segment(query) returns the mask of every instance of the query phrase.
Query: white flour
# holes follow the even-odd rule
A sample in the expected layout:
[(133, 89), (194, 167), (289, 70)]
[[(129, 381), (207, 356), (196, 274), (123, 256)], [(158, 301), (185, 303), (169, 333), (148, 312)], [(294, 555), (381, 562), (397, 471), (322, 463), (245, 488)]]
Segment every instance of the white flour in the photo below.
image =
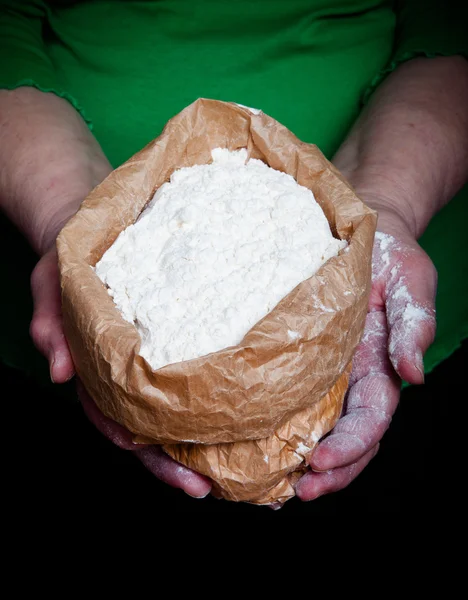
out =
[[(314, 274), (324, 262), (346, 246), (346, 242), (333, 238), (326, 218), (310, 190), (297, 184), (293, 177), (270, 168), (258, 160), (247, 161), (246, 149), (235, 152), (217, 148), (212, 153), (214, 163), (181, 169), (173, 173), (170, 183), (163, 184), (135, 224), (123, 231), (96, 266), (96, 273), (107, 286), (124, 319), (135, 324), (142, 340), (140, 353), (154, 369), (173, 363), (198, 357), (239, 343), (251, 327), (261, 319), (298, 284)], [(289, 335), (294, 340), (296, 331)]]

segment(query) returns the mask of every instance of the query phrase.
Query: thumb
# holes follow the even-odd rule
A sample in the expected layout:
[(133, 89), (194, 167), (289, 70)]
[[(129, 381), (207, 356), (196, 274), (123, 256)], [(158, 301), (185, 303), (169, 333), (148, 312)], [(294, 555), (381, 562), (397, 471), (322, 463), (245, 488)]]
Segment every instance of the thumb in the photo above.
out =
[(402, 379), (415, 384), (424, 382), (424, 376), (423, 355), (434, 339), (436, 327), (435, 312), (435, 299), (437, 283), (437, 273), (431, 261), (421, 248), (417, 247), (399, 248), (398, 259), (391, 270), (385, 289), (385, 303), (389, 334), (388, 352), (393, 366)]
[(50, 375), (53, 382), (62, 383), (70, 379), (74, 374), (73, 362), (63, 329), (59, 277), (56, 251), (54, 247), (42, 257), (37, 264), (31, 276), (31, 288), (34, 305), (34, 310), (30, 328), (30, 333), (35, 346), (49, 360)]

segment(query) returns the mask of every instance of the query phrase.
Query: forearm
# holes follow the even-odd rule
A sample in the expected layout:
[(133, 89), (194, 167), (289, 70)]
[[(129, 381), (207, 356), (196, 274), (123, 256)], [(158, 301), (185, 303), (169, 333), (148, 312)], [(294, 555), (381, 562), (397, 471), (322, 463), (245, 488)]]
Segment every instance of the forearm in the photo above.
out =
[(52, 94), (46, 94), (31, 88), (23, 87), (13, 91), (0, 90), (0, 207), (23, 233), (37, 252), (42, 254), (51, 245), (62, 225), (75, 213), (84, 197), (110, 172), (111, 168), (99, 145), (80, 116), (68, 102)]
[(337, 153), (333, 162), (347, 177), (363, 200), (381, 213), (380, 220), (386, 220), (393, 213), (397, 219), (402, 219), (415, 237), (420, 236), (435, 213), (452, 198), (468, 179), (468, 61), (460, 57), (416, 59), (402, 65), (381, 85)]

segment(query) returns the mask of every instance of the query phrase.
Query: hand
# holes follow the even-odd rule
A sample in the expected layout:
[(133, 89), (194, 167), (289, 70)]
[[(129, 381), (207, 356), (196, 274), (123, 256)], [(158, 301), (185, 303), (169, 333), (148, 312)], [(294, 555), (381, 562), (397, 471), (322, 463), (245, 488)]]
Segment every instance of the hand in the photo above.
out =
[(54, 246), (42, 256), (32, 273), (31, 280), (31, 287), (34, 305), (34, 311), (30, 329), (30, 334), (37, 349), (48, 359), (51, 379), (55, 383), (64, 383), (74, 376), (74, 368), (72, 359), (63, 329), (62, 319), (60, 286), (56, 250)]
[[(66, 100), (23, 86), (13, 91), (0, 90), (0, 168), (2, 175), (0, 182), (0, 207), (18, 227), (41, 257), (32, 274), (31, 281), (34, 309), (30, 330), (32, 338), (39, 351), (48, 358), (52, 380), (57, 383), (65, 382), (74, 375), (73, 363), (63, 330), (59, 279), (55, 239), (61, 228), (76, 211), (87, 194), (109, 174), (111, 167), (97, 142), (80, 116)], [(207, 480), (175, 462), (154, 446), (141, 447), (131, 443), (131, 433), (102, 415), (81, 386), (80, 397), (86, 413), (99, 430), (118, 446), (132, 450), (151, 472), (171, 485), (182, 488), (192, 496), (201, 497), (209, 493), (211, 486)]]
[(315, 499), (322, 495), (340, 490), (353, 481), (377, 453), (380, 441), (390, 423), (399, 401), (401, 379), (416, 384), (424, 382), (424, 374), (422, 357), (435, 335), (435, 311), (434, 307), (437, 277), (433, 264), (417, 243), (404, 222), (396, 215), (382, 213), (379, 218), (379, 229), (374, 242), (372, 287), (364, 335), (354, 357), (350, 384), (342, 416), (329, 436), (319, 444), (310, 459), (311, 472), (306, 473), (297, 484), (296, 493), (304, 501)]
[[(31, 283), (34, 302), (34, 313), (31, 325), (31, 334), (37, 349), (49, 359), (51, 379), (57, 383), (65, 382), (74, 375), (74, 366), (63, 330), (59, 278), (55, 245), (40, 259), (32, 274)], [(80, 382), (78, 382), (78, 395), (86, 415), (101, 433), (120, 448), (133, 451), (140, 461), (158, 478), (174, 487), (182, 489), (192, 497), (203, 498), (211, 491), (211, 485), (208, 479), (177, 463), (156, 446), (137, 445), (132, 442), (133, 435), (122, 426), (103, 415), (97, 407)]]
[(468, 107), (466, 100), (468, 89), (468, 64), (461, 56), (431, 58), (417, 58), (400, 65), (377, 89), (333, 158), (334, 164), (348, 180), (365, 203), (379, 212), (378, 231), (394, 236), (377, 235), (373, 259), (374, 270), (368, 317), (363, 338), (354, 358), (350, 387), (343, 415), (330, 435), (319, 444), (309, 460), (312, 470), (297, 483), (297, 495), (304, 500), (311, 500), (321, 495), (344, 488), (359, 474), (377, 452), (379, 442), (388, 426), (399, 399), (400, 377), (411, 383), (423, 383), (422, 355), (433, 340), (435, 329), (434, 299), (436, 288), (436, 273), (432, 263), (416, 242), (436, 212), (449, 201), (466, 182), (468, 175)]
[(49, 361), (51, 378), (55, 382), (60, 383), (72, 378), (74, 371), (72, 361), (62, 327), (60, 294), (55, 239), (61, 228), (76, 211), (87, 194), (109, 174), (111, 167), (99, 145), (80, 116), (68, 102), (52, 94), (41, 92), (33, 88), (22, 87), (12, 91), (0, 89), (0, 207), (24, 234), (40, 258), (32, 274), (31, 282), (34, 305), (34, 313), (30, 329), (33, 341), (39, 350)]
[(195, 498), (204, 498), (211, 490), (211, 484), (208, 478), (198, 474), (177, 462), (164, 453), (162, 449), (157, 446), (149, 445), (134, 444), (132, 440), (133, 436), (128, 430), (109, 418), (103, 415), (85, 389), (80, 381), (77, 386), (79, 399), (88, 418), (101, 433), (121, 449), (133, 451), (135, 455), (154, 476), (173, 487), (182, 489), (186, 493)]

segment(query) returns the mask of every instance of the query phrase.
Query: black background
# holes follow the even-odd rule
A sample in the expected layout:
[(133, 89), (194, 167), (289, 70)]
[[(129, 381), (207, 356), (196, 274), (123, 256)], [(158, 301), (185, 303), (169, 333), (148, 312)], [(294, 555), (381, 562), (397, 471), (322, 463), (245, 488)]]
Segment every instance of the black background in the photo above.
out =
[(5, 367), (0, 368), (3, 383), (4, 431), (7, 439), (4, 478), (7, 502), (11, 516), (23, 515), (53, 524), (66, 523), (70, 519), (98, 512), (122, 525), (133, 520), (135, 514), (148, 516), (187, 513), (226, 513), (276, 518), (293, 513), (307, 516), (328, 515), (346, 515), (367, 512), (387, 513), (424, 511), (436, 502), (440, 505), (453, 493), (453, 483), (444, 476), (444, 465), (450, 457), (450, 436), (464, 392), (461, 385), (468, 362), (468, 346), (466, 342), (459, 350), (427, 376), (425, 385), (403, 390), (402, 400), (377, 456), (357, 479), (345, 490), (306, 504), (294, 498), (280, 511), (217, 500), (209, 496), (202, 500), (194, 499), (159, 482), (131, 454), (115, 447), (98, 433), (86, 419), (78, 402), (64, 400), (63, 390), (59, 395), (49, 387), (41, 387), (18, 371)]

